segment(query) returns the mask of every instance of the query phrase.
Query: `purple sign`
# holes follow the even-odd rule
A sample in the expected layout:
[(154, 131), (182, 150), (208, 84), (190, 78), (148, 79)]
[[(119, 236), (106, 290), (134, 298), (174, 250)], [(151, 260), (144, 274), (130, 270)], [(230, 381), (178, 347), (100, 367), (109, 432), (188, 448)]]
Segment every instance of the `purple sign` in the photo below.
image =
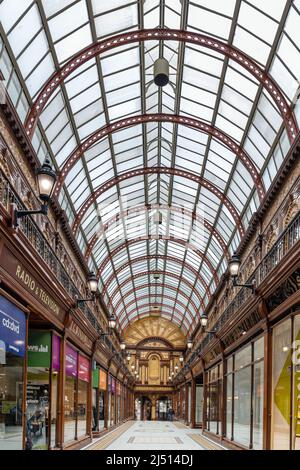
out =
[(66, 375), (69, 376), (73, 377), (77, 377), (77, 372), (78, 366), (77, 368), (78, 355), (76, 351), (69, 346), (67, 344), (66, 349)]
[(115, 393), (116, 391), (116, 383), (115, 379), (112, 378), (111, 389), (112, 393)]
[(55, 371), (59, 371), (60, 369), (60, 337), (56, 336), (58, 335), (53, 334), (52, 339), (52, 369)]

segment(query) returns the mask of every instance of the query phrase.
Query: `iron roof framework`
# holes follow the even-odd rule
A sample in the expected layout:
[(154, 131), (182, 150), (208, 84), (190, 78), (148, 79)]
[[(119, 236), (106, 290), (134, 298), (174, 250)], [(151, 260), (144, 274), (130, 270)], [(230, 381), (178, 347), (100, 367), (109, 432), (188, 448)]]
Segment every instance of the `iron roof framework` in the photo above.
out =
[[(245, 230), (271, 184), (298, 130), (299, 110), (297, 102), (300, 50), (299, 22), (300, 0), (265, 2), (261, 0), (144, 0), (135, 1), (113, 0), (106, 2), (98, 0), (24, 0), (17, 2), (3, 0), (0, 6), (0, 67), (8, 91), (41, 161), (49, 151), (60, 178), (56, 193), (91, 269), (99, 271), (104, 300), (110, 311), (117, 313), (120, 330), (137, 318), (148, 314), (153, 305), (161, 305), (161, 315), (171, 319), (190, 335), (227, 265), (228, 257), (238, 246)], [(163, 56), (170, 62), (170, 85), (159, 90), (153, 82), (153, 62)], [(154, 221), (158, 209), (163, 217), (159, 226)], [(155, 273), (160, 275), (159, 282), (153, 279)]]

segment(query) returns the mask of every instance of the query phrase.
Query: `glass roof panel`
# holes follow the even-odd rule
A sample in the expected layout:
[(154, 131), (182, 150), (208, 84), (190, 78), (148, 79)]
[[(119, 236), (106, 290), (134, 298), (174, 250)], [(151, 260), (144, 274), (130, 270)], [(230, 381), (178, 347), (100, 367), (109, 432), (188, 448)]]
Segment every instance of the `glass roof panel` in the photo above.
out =
[[(258, 194), (251, 174), (233, 151), (214, 136), (162, 118), (162, 122), (140, 123), (109, 135), (98, 141), (82, 155), (67, 176), (59, 200), (71, 224), (89, 196), (108, 181), (128, 172), (138, 171), (107, 189), (87, 211), (82, 219), (76, 238), (84, 253), (92, 238), (97, 235), (88, 264), (96, 268), (112, 254), (101, 275), (109, 284), (104, 300), (108, 303), (112, 294), (112, 311), (120, 301), (117, 311), (124, 326), (139, 314), (149, 314), (149, 296), (137, 311), (135, 288), (143, 285), (140, 295), (159, 297), (166, 307), (162, 314), (189, 329), (193, 317), (208, 300), (205, 283), (215, 290), (214, 272), (222, 275), (227, 265), (224, 251), (215, 233), (234, 251), (241, 240), (229, 204), (241, 218), (246, 229), (259, 204)], [(41, 115), (32, 143), (41, 161), (48, 151), (60, 170), (75, 149), (97, 130), (124, 117), (153, 113), (189, 116), (213, 126), (237, 142), (252, 160), (267, 189), (271, 185), (290, 146), (278, 108), (268, 93), (244, 66), (206, 47), (169, 41), (152, 40), (141, 43), (123, 44), (79, 66), (54, 92)], [(249, 0), (192, 0), (188, 2), (151, 0), (145, 2), (113, 0), (109, 2), (74, 0), (24, 0), (18, 3), (5, 0), (0, 4), (4, 46), (0, 50), (0, 66), (9, 93), (23, 123), (30, 106), (48, 79), (67, 60), (81, 49), (106, 37), (128, 31), (146, 28), (176, 28), (199, 32), (233, 45), (252, 57), (277, 83), (289, 102), (293, 102), (299, 83), (300, 38), (299, 33), (300, 2)], [(161, 90), (153, 83), (153, 62), (160, 57), (165, 57), (170, 63), (170, 84)], [(126, 210), (160, 203), (161, 223), (154, 222), (158, 207), (126, 215)], [(178, 297), (170, 287), (154, 287), (151, 271), (161, 271), (160, 282), (180, 290)], [(200, 204), (206, 224), (204, 229), (200, 229), (192, 216)], [(143, 167), (166, 167), (170, 173), (140, 174)], [(183, 170), (206, 180), (205, 187), (192, 179), (178, 174)], [(227, 199), (227, 206), (208, 186), (211, 182)], [(174, 210), (166, 210), (162, 205), (174, 205)], [(187, 216), (182, 217), (182, 210), (187, 210)], [(128, 246), (118, 249), (127, 240)], [(203, 255), (195, 252), (194, 244)], [(197, 278), (197, 272), (205, 282)]]

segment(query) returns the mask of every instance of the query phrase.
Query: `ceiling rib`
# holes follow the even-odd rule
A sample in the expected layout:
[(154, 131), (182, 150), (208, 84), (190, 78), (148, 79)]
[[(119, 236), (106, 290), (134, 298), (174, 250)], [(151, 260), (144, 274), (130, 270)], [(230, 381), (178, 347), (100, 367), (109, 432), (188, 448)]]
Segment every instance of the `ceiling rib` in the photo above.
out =
[(259, 81), (261, 82), (276, 104), (285, 123), (287, 132), (291, 143), (293, 143), (299, 130), (293, 111), (287, 102), (279, 87), (270, 75), (263, 69), (250, 57), (238, 49), (223, 42), (215, 38), (194, 32), (168, 29), (151, 29), (140, 31), (132, 31), (129, 33), (116, 35), (102, 41), (94, 43), (78, 53), (47, 81), (30, 111), (27, 118), (25, 126), (28, 136), (32, 138), (37, 122), (37, 121), (50, 97), (59, 85), (75, 70), (91, 59), (101, 54), (117, 47), (137, 42), (156, 40), (187, 42), (188, 43), (199, 45), (210, 49), (232, 59), (243, 67)]

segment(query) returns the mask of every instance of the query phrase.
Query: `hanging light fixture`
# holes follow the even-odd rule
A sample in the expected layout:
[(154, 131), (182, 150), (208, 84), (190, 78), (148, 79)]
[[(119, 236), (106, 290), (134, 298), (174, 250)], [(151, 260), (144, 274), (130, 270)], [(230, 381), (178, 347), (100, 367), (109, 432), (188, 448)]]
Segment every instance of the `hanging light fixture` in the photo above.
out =
[(126, 348), (126, 344), (124, 340), (122, 340), (120, 344), (120, 347), (123, 352)]
[(189, 338), (187, 342), (187, 347), (188, 349), (192, 349), (193, 346), (193, 342), (192, 338)]
[(154, 63), (154, 82), (158, 87), (162, 87), (166, 86), (169, 82), (169, 64), (167, 60), (163, 58), (158, 58)]
[(179, 360), (182, 364), (184, 360), (184, 358), (182, 354), (179, 358)]
[(175, 372), (178, 372), (179, 367), (177, 366), (179, 365), (175, 365), (174, 370), (175, 368)]

